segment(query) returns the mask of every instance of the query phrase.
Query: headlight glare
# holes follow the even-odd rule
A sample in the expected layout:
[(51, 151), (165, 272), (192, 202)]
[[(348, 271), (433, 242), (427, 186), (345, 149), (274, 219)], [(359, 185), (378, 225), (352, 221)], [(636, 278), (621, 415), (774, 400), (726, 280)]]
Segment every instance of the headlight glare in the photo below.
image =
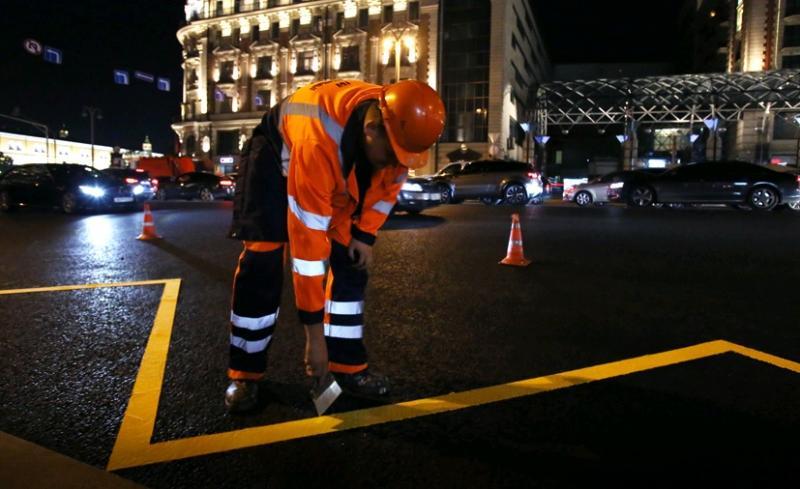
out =
[(99, 187), (86, 185), (82, 185), (78, 187), (80, 188), (81, 192), (92, 197), (97, 198), (103, 197), (105, 194), (105, 190)]
[(407, 182), (403, 184), (401, 189), (404, 191), (420, 192), (423, 190), (421, 185), (416, 183), (411, 183)]

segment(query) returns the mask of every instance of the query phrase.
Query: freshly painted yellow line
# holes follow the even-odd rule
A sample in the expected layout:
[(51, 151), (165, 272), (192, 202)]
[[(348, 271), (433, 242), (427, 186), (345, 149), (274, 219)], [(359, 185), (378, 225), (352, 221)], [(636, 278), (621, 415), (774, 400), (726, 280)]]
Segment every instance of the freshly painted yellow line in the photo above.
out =
[(167, 280), (149, 280), (147, 281), (139, 281), (115, 283), (86, 284), (84, 285), (70, 285), (46, 287), (34, 288), (18, 289), (0, 290), (0, 295), (22, 294), (26, 293), (51, 292), (75, 290), (100, 288), (117, 287), (126, 287), (164, 284)]
[(800, 363), (722, 340), (710, 341), (696, 345), (534, 378), (434, 397), (348, 412), (226, 432), (150, 444), (156, 419), (180, 285), (180, 278), (123, 283), (67, 286), (0, 291), (1, 294), (72, 290), (92, 288), (164, 284), (164, 289), (133, 389), (107, 468), (115, 470), (303, 438), (464, 409), (542, 393), (729, 353), (734, 353), (800, 374)]
[[(146, 381), (147, 391), (137, 398), (136, 418), (128, 419), (134, 413), (129, 409), (107, 467), (108, 470), (115, 470), (297, 439), (464, 409), (501, 401), (547, 392), (728, 353), (738, 353), (763, 362), (800, 373), (800, 363), (795, 362), (744, 347), (722, 340), (718, 340), (673, 350), (504, 384), (424, 399), (331, 415), (279, 423), (227, 432), (149, 444), (160, 393), (155, 377)], [(162, 340), (168, 340), (168, 334), (159, 333)]]

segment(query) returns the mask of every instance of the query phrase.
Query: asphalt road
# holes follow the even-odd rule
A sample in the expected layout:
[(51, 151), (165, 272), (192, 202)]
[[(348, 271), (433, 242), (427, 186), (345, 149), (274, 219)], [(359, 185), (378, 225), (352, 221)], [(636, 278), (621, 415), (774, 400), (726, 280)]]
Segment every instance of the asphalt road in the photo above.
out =
[[(800, 215), (788, 211), (764, 214), (723, 209), (637, 210), (614, 207), (579, 209), (565, 204), (515, 208), (468, 204), (438, 207), (419, 216), (394, 215), (379, 236), (366, 304), (366, 334), (372, 365), (390, 376), (394, 388), (389, 405), (582, 369), (718, 340), (799, 362)], [(281, 488), (286, 487), (589, 487), (784, 487), (796, 484), (800, 454), (800, 373), (728, 351), (656, 368), (644, 368), (639, 360), (586, 371), (586, 378), (548, 377), (544, 384), (567, 383), (559, 389), (543, 388), (510, 400), (457, 406), (449, 412), (389, 422), (364, 410), (361, 427), (236, 449), (219, 442), (214, 453), (166, 460), (114, 471), (147, 487)], [(303, 334), (295, 315), (291, 291), (286, 290), (260, 412), (247, 416), (227, 416), (222, 403), (227, 357), (227, 320), (231, 277), (241, 245), (224, 237), (230, 216), (230, 203), (175, 203), (153, 208), (160, 241), (138, 242), (142, 213), (69, 216), (31, 211), (0, 215), (0, 290), (180, 278), (181, 285), (150, 444), (271, 425), (309, 419), (314, 416), (301, 366)], [(162, 296), (161, 284), (0, 295), (0, 430), (98, 467), (108, 466)], [(520, 211), (525, 253), (534, 263), (523, 269), (497, 265), (506, 253), (512, 211)], [(375, 407), (374, 403), (344, 398), (334, 407), (334, 415)], [(588, 383), (590, 373), (600, 372), (604, 379)]]

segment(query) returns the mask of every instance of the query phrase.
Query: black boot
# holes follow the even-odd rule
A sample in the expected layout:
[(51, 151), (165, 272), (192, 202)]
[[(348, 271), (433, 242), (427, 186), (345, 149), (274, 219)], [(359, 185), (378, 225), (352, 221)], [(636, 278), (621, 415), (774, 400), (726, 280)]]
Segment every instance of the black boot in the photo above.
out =
[(364, 369), (364, 370), (351, 374), (339, 373), (333, 372), (334, 377), (341, 387), (343, 391), (353, 396), (369, 398), (379, 398), (387, 396), (390, 390), (388, 379), (385, 375)]

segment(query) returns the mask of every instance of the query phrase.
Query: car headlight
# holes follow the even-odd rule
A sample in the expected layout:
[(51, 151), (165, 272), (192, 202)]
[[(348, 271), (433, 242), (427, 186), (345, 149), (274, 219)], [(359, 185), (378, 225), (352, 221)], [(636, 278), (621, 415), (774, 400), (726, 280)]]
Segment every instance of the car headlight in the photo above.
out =
[(421, 185), (416, 183), (409, 183), (407, 182), (402, 185), (401, 189), (404, 191), (420, 192), (423, 190)]
[(610, 185), (610, 189), (619, 189), (623, 188), (624, 184), (624, 182), (615, 182)]
[(105, 196), (105, 190), (99, 187), (93, 186), (82, 185), (78, 187), (81, 191), (81, 192), (92, 197), (99, 198)]
[(141, 185), (137, 185), (132, 188), (134, 196), (135, 195), (139, 195), (143, 193), (144, 191), (144, 187)]

